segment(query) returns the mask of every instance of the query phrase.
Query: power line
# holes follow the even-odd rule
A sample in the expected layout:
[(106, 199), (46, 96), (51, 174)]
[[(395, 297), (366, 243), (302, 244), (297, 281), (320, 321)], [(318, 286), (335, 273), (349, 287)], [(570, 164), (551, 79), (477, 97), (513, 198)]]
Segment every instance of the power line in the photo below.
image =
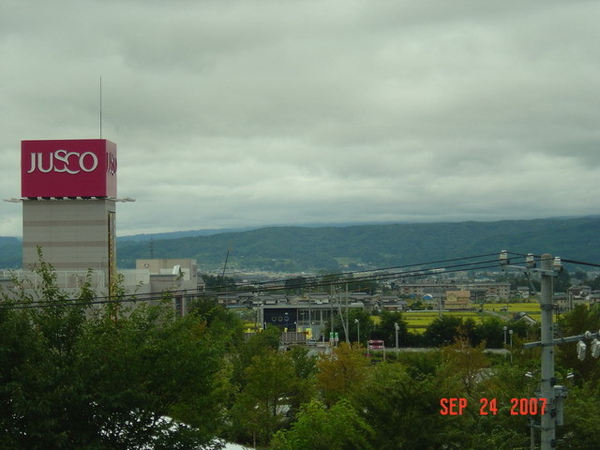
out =
[[(74, 306), (87, 306), (130, 303), (137, 303), (163, 300), (168, 296), (189, 296), (202, 297), (248, 293), (261, 294), (283, 291), (292, 288), (323, 288), (395, 279), (416, 278), (425, 276), (459, 272), (467, 270), (481, 270), (499, 268), (498, 253), (487, 254), (440, 260), (374, 269), (326, 274), (320, 277), (315, 276), (306, 278), (295, 286), (288, 283), (292, 279), (288, 278), (254, 283), (238, 284), (235, 290), (220, 290), (227, 285), (215, 286), (214, 291), (200, 292), (195, 289), (189, 289), (160, 292), (152, 292), (145, 294), (126, 294), (119, 298), (112, 298), (108, 296), (94, 296), (95, 300), (84, 301), (79, 298), (74, 298), (57, 301), (8, 301), (0, 305), (0, 309), (23, 309)], [(516, 263), (521, 258), (523, 263), (528, 256), (520, 253), (507, 252)], [(600, 267), (596, 264), (563, 259), (564, 262)], [(495, 259), (489, 259), (492, 255)]]

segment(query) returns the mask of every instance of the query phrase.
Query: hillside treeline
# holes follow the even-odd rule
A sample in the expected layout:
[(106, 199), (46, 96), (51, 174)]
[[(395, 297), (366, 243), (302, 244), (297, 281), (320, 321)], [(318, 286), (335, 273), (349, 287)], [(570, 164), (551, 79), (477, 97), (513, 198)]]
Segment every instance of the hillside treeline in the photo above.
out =
[[(192, 237), (193, 232), (185, 232), (182, 237), (167, 238), (164, 234), (153, 236), (119, 237), (117, 250), (118, 268), (134, 268), (136, 259), (151, 258), (196, 258), (204, 272), (222, 272), (228, 258), (228, 269), (253, 270), (267, 270), (276, 272), (327, 271), (357, 270), (405, 265), (461, 257), (497, 253), (504, 249), (515, 252), (540, 254), (549, 253), (573, 260), (595, 263), (600, 263), (600, 217), (566, 219), (545, 219), (513, 221), (441, 223), (418, 223), (332, 227), (269, 227), (245, 231), (234, 231), (205, 235), (200, 230)], [(22, 268), (21, 241), (15, 238), (0, 237), (0, 268)], [(193, 226), (182, 223), (182, 227)]]
[(125, 238), (119, 241), (118, 254), (120, 268), (134, 267), (136, 258), (196, 258), (204, 272), (222, 272), (227, 257), (228, 269), (251, 270), (268, 270), (276, 272), (327, 271), (356, 270), (391, 267), (464, 257), (498, 253), (504, 249), (520, 253), (550, 254), (572, 260), (596, 263), (600, 262), (600, 218), (580, 218), (576, 219), (547, 219), (516, 221), (400, 224), (310, 228), (300, 227), (272, 227), (240, 232), (233, 232), (204, 236), (136, 241)]

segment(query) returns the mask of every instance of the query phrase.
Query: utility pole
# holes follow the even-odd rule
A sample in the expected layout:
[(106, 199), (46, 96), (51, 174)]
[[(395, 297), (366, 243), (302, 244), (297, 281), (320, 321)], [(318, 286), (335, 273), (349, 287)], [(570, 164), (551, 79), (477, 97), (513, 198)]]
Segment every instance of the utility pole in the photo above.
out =
[(349, 328), (349, 315), (348, 296), (349, 296), (348, 291), (348, 283), (346, 282), (345, 302), (346, 310), (345, 331), (346, 337), (346, 341), (349, 345), (350, 343)]
[(541, 396), (547, 400), (548, 409), (546, 414), (543, 414), (541, 418), (541, 450), (549, 450), (556, 447), (556, 400), (554, 392), (554, 386), (555, 382), (554, 373), (554, 345), (553, 341), (554, 337), (553, 316), (553, 279), (555, 275), (553, 268), (553, 257), (549, 254), (543, 254), (541, 257), (541, 296), (540, 300), (541, 314), (541, 343), (542, 347), (541, 352)]
[[(545, 398), (547, 407), (541, 418), (541, 450), (550, 450), (556, 448), (556, 426), (559, 419), (562, 425), (562, 400), (564, 391), (561, 385), (555, 388), (554, 363), (554, 347), (553, 304), (553, 279), (561, 268), (560, 258), (554, 258), (549, 254), (543, 254), (540, 259), (540, 269), (535, 268), (535, 260), (533, 255), (529, 254), (526, 259), (526, 267), (522, 267), (510, 265), (507, 252), (503, 250), (500, 255), (500, 264), (507, 268), (512, 268), (528, 272), (537, 272), (541, 274), (541, 294), (540, 298), (541, 318), (541, 341), (524, 345), (524, 349), (536, 346), (541, 346), (541, 398)], [(557, 405), (556, 392), (560, 398), (560, 405)], [(506, 327), (504, 327), (504, 341), (506, 345)]]
[[(596, 332), (587, 331), (581, 335), (558, 338), (554, 339), (553, 308), (553, 280), (562, 268), (560, 257), (553, 258), (550, 254), (543, 254), (540, 259), (541, 265), (539, 269), (535, 268), (534, 256), (530, 253), (526, 259), (526, 267), (522, 267), (510, 265), (507, 252), (502, 250), (500, 257), (500, 264), (506, 268), (512, 268), (529, 272), (536, 272), (541, 274), (541, 294), (540, 298), (541, 318), (541, 341), (523, 344), (524, 349), (541, 347), (541, 376), (540, 397), (546, 400), (546, 407), (544, 412), (541, 416), (541, 450), (547, 450), (556, 449), (556, 425), (564, 425), (563, 401), (566, 396), (566, 387), (556, 384), (554, 360), (554, 346), (577, 341), (577, 353), (580, 360), (585, 359), (586, 345), (583, 340), (591, 340), (591, 353), (594, 358), (600, 358), (600, 331)], [(531, 425), (531, 448), (534, 448), (533, 417)]]

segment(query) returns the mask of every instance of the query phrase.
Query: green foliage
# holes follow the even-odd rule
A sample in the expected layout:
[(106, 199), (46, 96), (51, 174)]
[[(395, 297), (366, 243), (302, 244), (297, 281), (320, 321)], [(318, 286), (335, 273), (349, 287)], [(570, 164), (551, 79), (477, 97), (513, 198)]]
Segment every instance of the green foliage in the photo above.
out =
[(295, 394), (296, 377), (294, 364), (290, 356), (286, 353), (280, 353), (274, 350), (270, 350), (253, 357), (251, 363), (244, 371), (244, 387), (237, 396), (231, 412), (231, 417), (233, 425), (232, 432), (237, 439), (246, 442), (251, 442), (254, 447), (258, 445), (263, 446), (268, 443), (275, 432), (287, 424), (287, 412)]
[(342, 342), (334, 351), (331, 355), (322, 355), (317, 364), (318, 372), (316, 375), (317, 385), (326, 404), (331, 405), (343, 398), (347, 398), (351, 396), (355, 390), (363, 383), (366, 377), (369, 361), (364, 355), (364, 348), (359, 346), (352, 346)]
[(363, 416), (374, 431), (372, 441), (374, 448), (428, 449), (447, 448), (469, 448), (460, 444), (467, 440), (461, 430), (465, 423), (460, 423), (462, 418), (449, 418), (440, 414), (440, 398), (449, 396), (442, 389), (443, 383), (433, 375), (416, 378), (410, 375), (402, 364), (393, 363), (377, 365), (370, 370), (368, 377), (355, 397), (355, 408), (363, 412)]
[[(223, 399), (217, 376), (221, 367), (222, 355), (207, 331), (206, 322), (197, 316), (175, 317), (169, 302), (152, 306), (139, 305), (132, 308), (96, 308), (87, 303), (93, 299), (88, 276), (76, 298), (72, 299), (57, 287), (56, 278), (51, 266), (42, 261), (35, 271), (41, 283), (35, 286), (15, 280), (17, 290), (4, 293), (0, 318), (0, 426), (0, 448), (21, 449), (74, 448), (101, 449), (181, 448), (208, 443), (218, 433)], [(14, 292), (20, 293), (15, 299)]]
[(593, 290), (600, 290), (600, 275), (598, 275), (592, 280), (590, 280), (586, 281), (586, 284)]
[(147, 307), (139, 306), (127, 314), (122, 313), (117, 323), (105, 315), (88, 323), (89, 331), (81, 343), (82, 356), (77, 367), (78, 372), (86, 374), (87, 395), (95, 400), (89, 410), (94, 423), (106, 436), (103, 440), (115, 448), (121, 446), (133, 449), (144, 435), (147, 446), (157, 436), (170, 435), (169, 424), (160, 422), (162, 417), (168, 416), (194, 427), (199, 436), (213, 432), (218, 428), (218, 412), (217, 405), (223, 401), (216, 386), (216, 374), (219, 367), (218, 349), (207, 336), (205, 323), (191, 315), (176, 320), (169, 307), (160, 305)]
[(398, 358), (398, 362), (404, 366), (407, 373), (410, 377), (416, 380), (424, 380), (435, 375), (437, 372), (438, 368), (443, 362), (441, 350), (435, 350), (424, 352), (401, 352)]
[[(577, 305), (571, 312), (561, 316), (558, 321), (557, 329), (560, 336), (567, 336), (580, 335), (588, 331), (597, 332), (600, 328), (600, 305), (596, 304), (589, 308), (585, 305)], [(582, 361), (577, 358), (576, 347), (576, 343), (572, 343), (558, 346), (556, 352), (558, 365), (576, 374), (576, 380), (585, 380), (597, 382), (600, 380), (600, 365), (599, 361), (591, 357), (588, 350), (586, 358)]]
[(504, 328), (508, 324), (501, 319), (496, 317), (488, 317), (478, 326), (476, 326), (471, 335), (473, 343), (485, 342), (487, 348), (502, 348), (504, 343)]
[(381, 312), (379, 322), (371, 332), (370, 339), (377, 339), (384, 340), (386, 347), (394, 347), (396, 335), (395, 324), (398, 323), (398, 343), (400, 347), (407, 346), (412, 339), (408, 332), (407, 324), (400, 312), (392, 312), (385, 310)]
[(324, 335), (328, 335), (332, 329), (338, 332), (340, 341), (346, 341), (345, 322), (343, 325), (342, 321), (347, 322), (348, 328), (348, 340), (351, 342), (357, 342), (360, 326), (360, 337), (361, 343), (365, 346), (366, 341), (372, 337), (374, 326), (370, 318), (370, 315), (368, 311), (357, 308), (349, 308), (347, 312), (346, 309), (343, 305), (341, 314), (334, 314), (331, 321), (327, 324), (323, 331)]
[(427, 328), (424, 334), (424, 337), (428, 345), (439, 347), (453, 343), (463, 323), (462, 319), (459, 317), (448, 315), (441, 315), (432, 322)]
[(273, 350), (277, 350), (279, 345), (279, 339), (281, 332), (280, 328), (268, 326), (265, 330), (251, 335), (245, 342), (239, 343), (229, 356), (232, 366), (232, 378), (231, 382), (236, 386), (243, 387), (245, 383), (244, 372), (251, 363), (254, 357)]
[(305, 277), (299, 276), (292, 278), (285, 280), (285, 290), (288, 295), (299, 295), (303, 293), (306, 286), (307, 281)]
[(12, 237), (0, 237), (0, 268), (17, 269), (22, 267), (22, 243), (19, 239)]
[[(525, 372), (539, 370), (539, 349), (522, 350), (518, 338), (535, 340), (534, 331), (519, 323), (507, 325), (514, 330), (512, 359), (487, 357), (482, 346), (503, 346), (503, 321), (495, 319), (462, 319), (446, 315), (435, 320), (425, 334), (430, 344), (446, 344), (444, 348), (423, 352), (401, 352), (386, 362), (364, 357), (365, 346), (341, 344), (331, 355), (314, 356), (314, 348), (298, 346), (287, 352), (278, 352), (280, 329), (271, 328), (247, 337), (237, 316), (210, 298), (197, 299), (187, 317), (176, 318), (169, 298), (157, 304), (91, 306), (95, 296), (88, 276), (75, 296), (58, 290), (52, 267), (42, 262), (37, 266), (39, 285), (17, 282), (17, 289), (4, 293), (0, 315), (0, 449), (76, 448), (81, 449), (186, 449), (209, 443), (217, 435), (255, 446), (274, 449), (485, 448), (512, 449), (529, 447), (528, 417), (510, 415), (511, 398), (533, 398), (540, 380), (525, 378)], [(558, 429), (559, 448), (590, 449), (597, 447), (599, 424), (594, 413), (599, 373), (597, 360), (577, 361), (572, 345), (557, 347), (557, 381), (562, 384), (566, 371), (575, 371), (579, 380), (565, 401), (565, 426)], [(400, 313), (381, 312), (379, 325), (373, 326), (366, 312), (353, 310), (349, 318), (349, 333), (354, 341), (360, 323), (361, 342), (371, 333), (393, 347), (395, 322), (400, 324), (401, 346), (406, 329)], [(564, 336), (600, 329), (600, 309), (579, 307), (559, 319), (558, 333)], [(467, 398), (469, 406), (460, 417), (440, 414), (440, 398)], [(497, 415), (480, 415), (480, 398), (497, 399)], [(125, 294), (117, 284), (111, 298), (118, 302)]]
[[(229, 267), (293, 272), (317, 270), (339, 271), (340, 267), (336, 259), (360, 262), (362, 268), (377, 268), (421, 263), (425, 261), (435, 261), (465, 256), (496, 253), (503, 249), (541, 254), (549, 251), (564, 258), (574, 255), (581, 261), (599, 261), (600, 235), (596, 232), (600, 227), (600, 218), (578, 218), (574, 219), (550, 219), (519, 221), (401, 224), (309, 228), (303, 227), (272, 227), (240, 232), (229, 232), (211, 235), (159, 240), (154, 240), (154, 253), (156, 258), (195, 258), (203, 262), (204, 267), (216, 272), (222, 270), (224, 249), (230, 248), (232, 241), (236, 249), (230, 254)], [(147, 242), (120, 239), (119, 244), (119, 267), (134, 267), (136, 258), (147, 256)]]
[(554, 280), (553, 288), (555, 293), (561, 292), (566, 293), (568, 289), (572, 284), (570, 275), (568, 271), (564, 267), (563, 269)]
[(290, 404), (290, 416), (295, 417), (302, 405), (308, 402), (316, 396), (316, 387), (315, 378), (317, 371), (317, 363), (318, 359), (316, 355), (311, 355), (307, 348), (300, 346), (296, 346), (288, 353), (291, 359), (295, 370), (295, 376), (296, 380), (293, 387), (294, 391)]
[(596, 382), (590, 383), (589, 382), (579, 386), (570, 388), (567, 401), (565, 403), (565, 427), (559, 427), (559, 444), (561, 449), (578, 450), (593, 450), (597, 448), (600, 441), (600, 417), (592, 412), (597, 409), (597, 400), (600, 395), (600, 391)]
[(481, 381), (487, 376), (486, 370), (491, 364), (487, 357), (483, 353), (484, 347), (483, 343), (476, 347), (471, 346), (468, 337), (464, 334), (459, 334), (454, 343), (442, 349), (443, 361), (443, 365), (439, 366), (438, 373), (443, 373), (444, 384), (450, 387), (453, 392), (463, 392), (468, 396), (473, 395), (475, 389), (481, 385)]
[(190, 302), (189, 307), (189, 314), (196, 317), (200, 320), (206, 322), (208, 332), (212, 337), (213, 343), (223, 350), (230, 350), (229, 346), (233, 344), (240, 345), (244, 338), (243, 333), (243, 324), (238, 314), (217, 303), (215, 297), (200, 297)]
[(304, 406), (298, 415), (298, 419), (292, 426), (290, 430), (282, 430), (276, 433), (268, 448), (276, 450), (339, 450), (354, 449), (358, 450), (375, 448), (369, 443), (373, 434), (372, 429), (353, 407), (348, 400), (343, 399), (327, 409), (319, 400), (314, 400)]
[[(461, 335), (467, 338), (471, 346), (477, 346), (484, 343), (486, 348), (503, 348), (505, 337), (507, 347), (509, 344), (509, 330), (512, 330), (513, 347), (519, 339), (536, 336), (536, 331), (524, 322), (507, 322), (497, 317), (486, 317), (478, 323), (472, 318), (464, 318), (445, 314), (438, 317), (428, 325), (423, 337), (427, 346), (440, 347), (446, 345), (450, 345)], [(504, 332), (504, 327), (508, 328)]]
[(230, 277), (219, 275), (218, 276), (203, 274), (202, 276), (203, 282), (204, 280), (206, 290), (219, 292), (222, 291), (235, 291), (237, 287), (235, 279)]

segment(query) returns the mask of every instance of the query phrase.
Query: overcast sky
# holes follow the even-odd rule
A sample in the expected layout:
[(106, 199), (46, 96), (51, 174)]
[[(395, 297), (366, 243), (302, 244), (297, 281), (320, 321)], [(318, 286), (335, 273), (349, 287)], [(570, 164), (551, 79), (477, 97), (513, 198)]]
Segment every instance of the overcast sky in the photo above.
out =
[[(317, 223), (419, 222), (540, 218), (599, 214), (600, 199), (600, 34), (598, 1), (298, 0), (117, 0), (1, 0), (0, 11), (0, 198), (20, 197), (20, 141), (26, 139), (68, 139), (100, 137), (100, 81), (102, 77), (102, 136), (118, 145), (118, 194), (138, 201), (118, 205), (118, 235), (197, 229)], [(1, 202), (0, 236), (21, 235), (21, 205)]]

